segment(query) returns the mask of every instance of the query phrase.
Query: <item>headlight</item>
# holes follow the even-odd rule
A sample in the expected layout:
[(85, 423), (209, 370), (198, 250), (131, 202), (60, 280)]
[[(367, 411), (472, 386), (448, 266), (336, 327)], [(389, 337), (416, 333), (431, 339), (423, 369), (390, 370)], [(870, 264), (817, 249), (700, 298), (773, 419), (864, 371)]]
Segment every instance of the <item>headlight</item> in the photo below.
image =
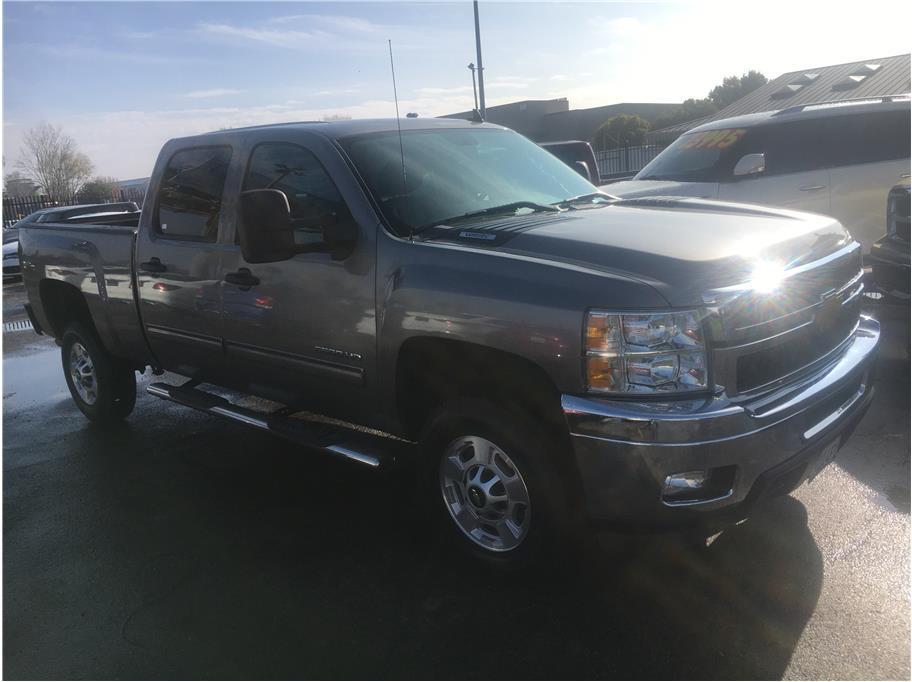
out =
[(703, 390), (707, 388), (707, 360), (700, 315), (695, 311), (632, 315), (593, 311), (588, 316), (586, 328), (586, 362), (588, 390), (607, 393), (672, 392)]

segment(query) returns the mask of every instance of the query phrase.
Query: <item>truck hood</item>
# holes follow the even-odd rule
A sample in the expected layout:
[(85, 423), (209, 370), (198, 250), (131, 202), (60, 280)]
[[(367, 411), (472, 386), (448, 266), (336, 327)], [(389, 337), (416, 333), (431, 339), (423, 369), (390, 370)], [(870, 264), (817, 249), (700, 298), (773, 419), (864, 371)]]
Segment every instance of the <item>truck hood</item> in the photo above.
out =
[(419, 236), (423, 240), (443, 241), (467, 248), (489, 250), (546, 261), (552, 261), (628, 278), (652, 286), (673, 306), (699, 305), (706, 290), (752, 281), (759, 270), (767, 274), (813, 261), (847, 246), (852, 239), (837, 220), (824, 216), (757, 206), (675, 197), (623, 200), (604, 206), (565, 211), (559, 214), (532, 214), (435, 227)]
[(718, 196), (718, 184), (705, 182), (683, 182), (667, 180), (628, 180), (605, 185), (599, 188), (607, 193), (620, 198), (632, 198), (648, 196), (681, 196), (714, 199)]

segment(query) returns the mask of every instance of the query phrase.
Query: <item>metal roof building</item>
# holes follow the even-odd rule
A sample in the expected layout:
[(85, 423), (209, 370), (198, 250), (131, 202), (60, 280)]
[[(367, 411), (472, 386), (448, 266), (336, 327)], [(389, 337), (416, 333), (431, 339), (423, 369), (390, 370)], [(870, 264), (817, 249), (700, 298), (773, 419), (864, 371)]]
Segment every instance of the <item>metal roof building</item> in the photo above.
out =
[(842, 64), (804, 69), (784, 74), (729, 105), (714, 115), (651, 132), (650, 138), (674, 137), (701, 124), (730, 117), (775, 110), (809, 103), (910, 93), (910, 54), (894, 56), (877, 58)]

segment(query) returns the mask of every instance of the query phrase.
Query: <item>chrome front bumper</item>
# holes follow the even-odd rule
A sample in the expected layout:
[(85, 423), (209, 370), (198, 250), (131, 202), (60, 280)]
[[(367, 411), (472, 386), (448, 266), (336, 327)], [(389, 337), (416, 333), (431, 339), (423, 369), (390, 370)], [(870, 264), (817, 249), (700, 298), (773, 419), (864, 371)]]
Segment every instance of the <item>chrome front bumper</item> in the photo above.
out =
[[(844, 442), (869, 405), (873, 395), (873, 366), (880, 335), (879, 323), (864, 316), (853, 336), (828, 364), (803, 379), (761, 397), (738, 400), (720, 396), (702, 399), (655, 402), (596, 399), (571, 395), (562, 395), (562, 406), (570, 433), (589, 517), (626, 526), (658, 526), (742, 519), (757, 500), (772, 491), (786, 492), (814, 473), (810, 464), (820, 450), (838, 438)], [(734, 480), (729, 491), (711, 500), (672, 505), (662, 501), (662, 486), (667, 476), (680, 472), (735, 466)]]

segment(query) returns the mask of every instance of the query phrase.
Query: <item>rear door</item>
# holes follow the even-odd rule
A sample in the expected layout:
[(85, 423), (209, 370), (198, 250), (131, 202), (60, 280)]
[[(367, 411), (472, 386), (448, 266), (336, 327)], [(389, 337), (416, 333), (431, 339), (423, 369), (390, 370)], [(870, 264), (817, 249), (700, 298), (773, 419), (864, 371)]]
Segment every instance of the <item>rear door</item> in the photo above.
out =
[(160, 364), (166, 369), (195, 377), (216, 372), (222, 367), (221, 328), (221, 292), (219, 226), (223, 219), (222, 201), (232, 153), (232, 148), (224, 144), (177, 149), (167, 159), (161, 172), (159, 190), (153, 193), (156, 203), (143, 228), (139, 230), (135, 265), (141, 316), (149, 343)]
[(833, 130), (832, 167), (830, 171), (832, 186), (831, 212), (863, 246), (865, 254), (869, 252), (872, 244), (886, 233), (886, 198), (892, 186), (909, 177), (910, 167), (910, 113), (908, 108), (903, 111), (877, 112), (847, 115), (831, 119), (829, 123)]
[[(830, 212), (830, 181), (828, 167), (828, 137), (817, 121), (798, 121), (749, 128), (738, 146), (737, 158), (731, 158), (732, 166), (726, 169), (719, 188), (719, 200), (754, 203), (825, 214)], [(740, 157), (751, 153), (764, 153), (766, 161), (766, 170), (759, 175), (736, 177), (731, 172)]]
[(376, 219), (360, 193), (339, 152), (323, 137), (306, 135), (296, 142), (262, 137), (250, 144), (242, 190), (271, 188), (281, 190), (288, 200), (298, 246), (321, 246), (324, 228), (332, 222), (353, 221), (360, 232), (353, 252), (340, 260), (323, 251), (300, 253), (289, 260), (275, 263), (247, 263), (238, 246), (226, 252), (221, 276), (249, 272), (256, 282), (246, 286), (224, 282), (224, 335), (228, 366), (249, 392), (304, 406), (309, 405), (356, 421), (371, 411), (370, 392), (376, 352), (375, 293), (375, 241)]

